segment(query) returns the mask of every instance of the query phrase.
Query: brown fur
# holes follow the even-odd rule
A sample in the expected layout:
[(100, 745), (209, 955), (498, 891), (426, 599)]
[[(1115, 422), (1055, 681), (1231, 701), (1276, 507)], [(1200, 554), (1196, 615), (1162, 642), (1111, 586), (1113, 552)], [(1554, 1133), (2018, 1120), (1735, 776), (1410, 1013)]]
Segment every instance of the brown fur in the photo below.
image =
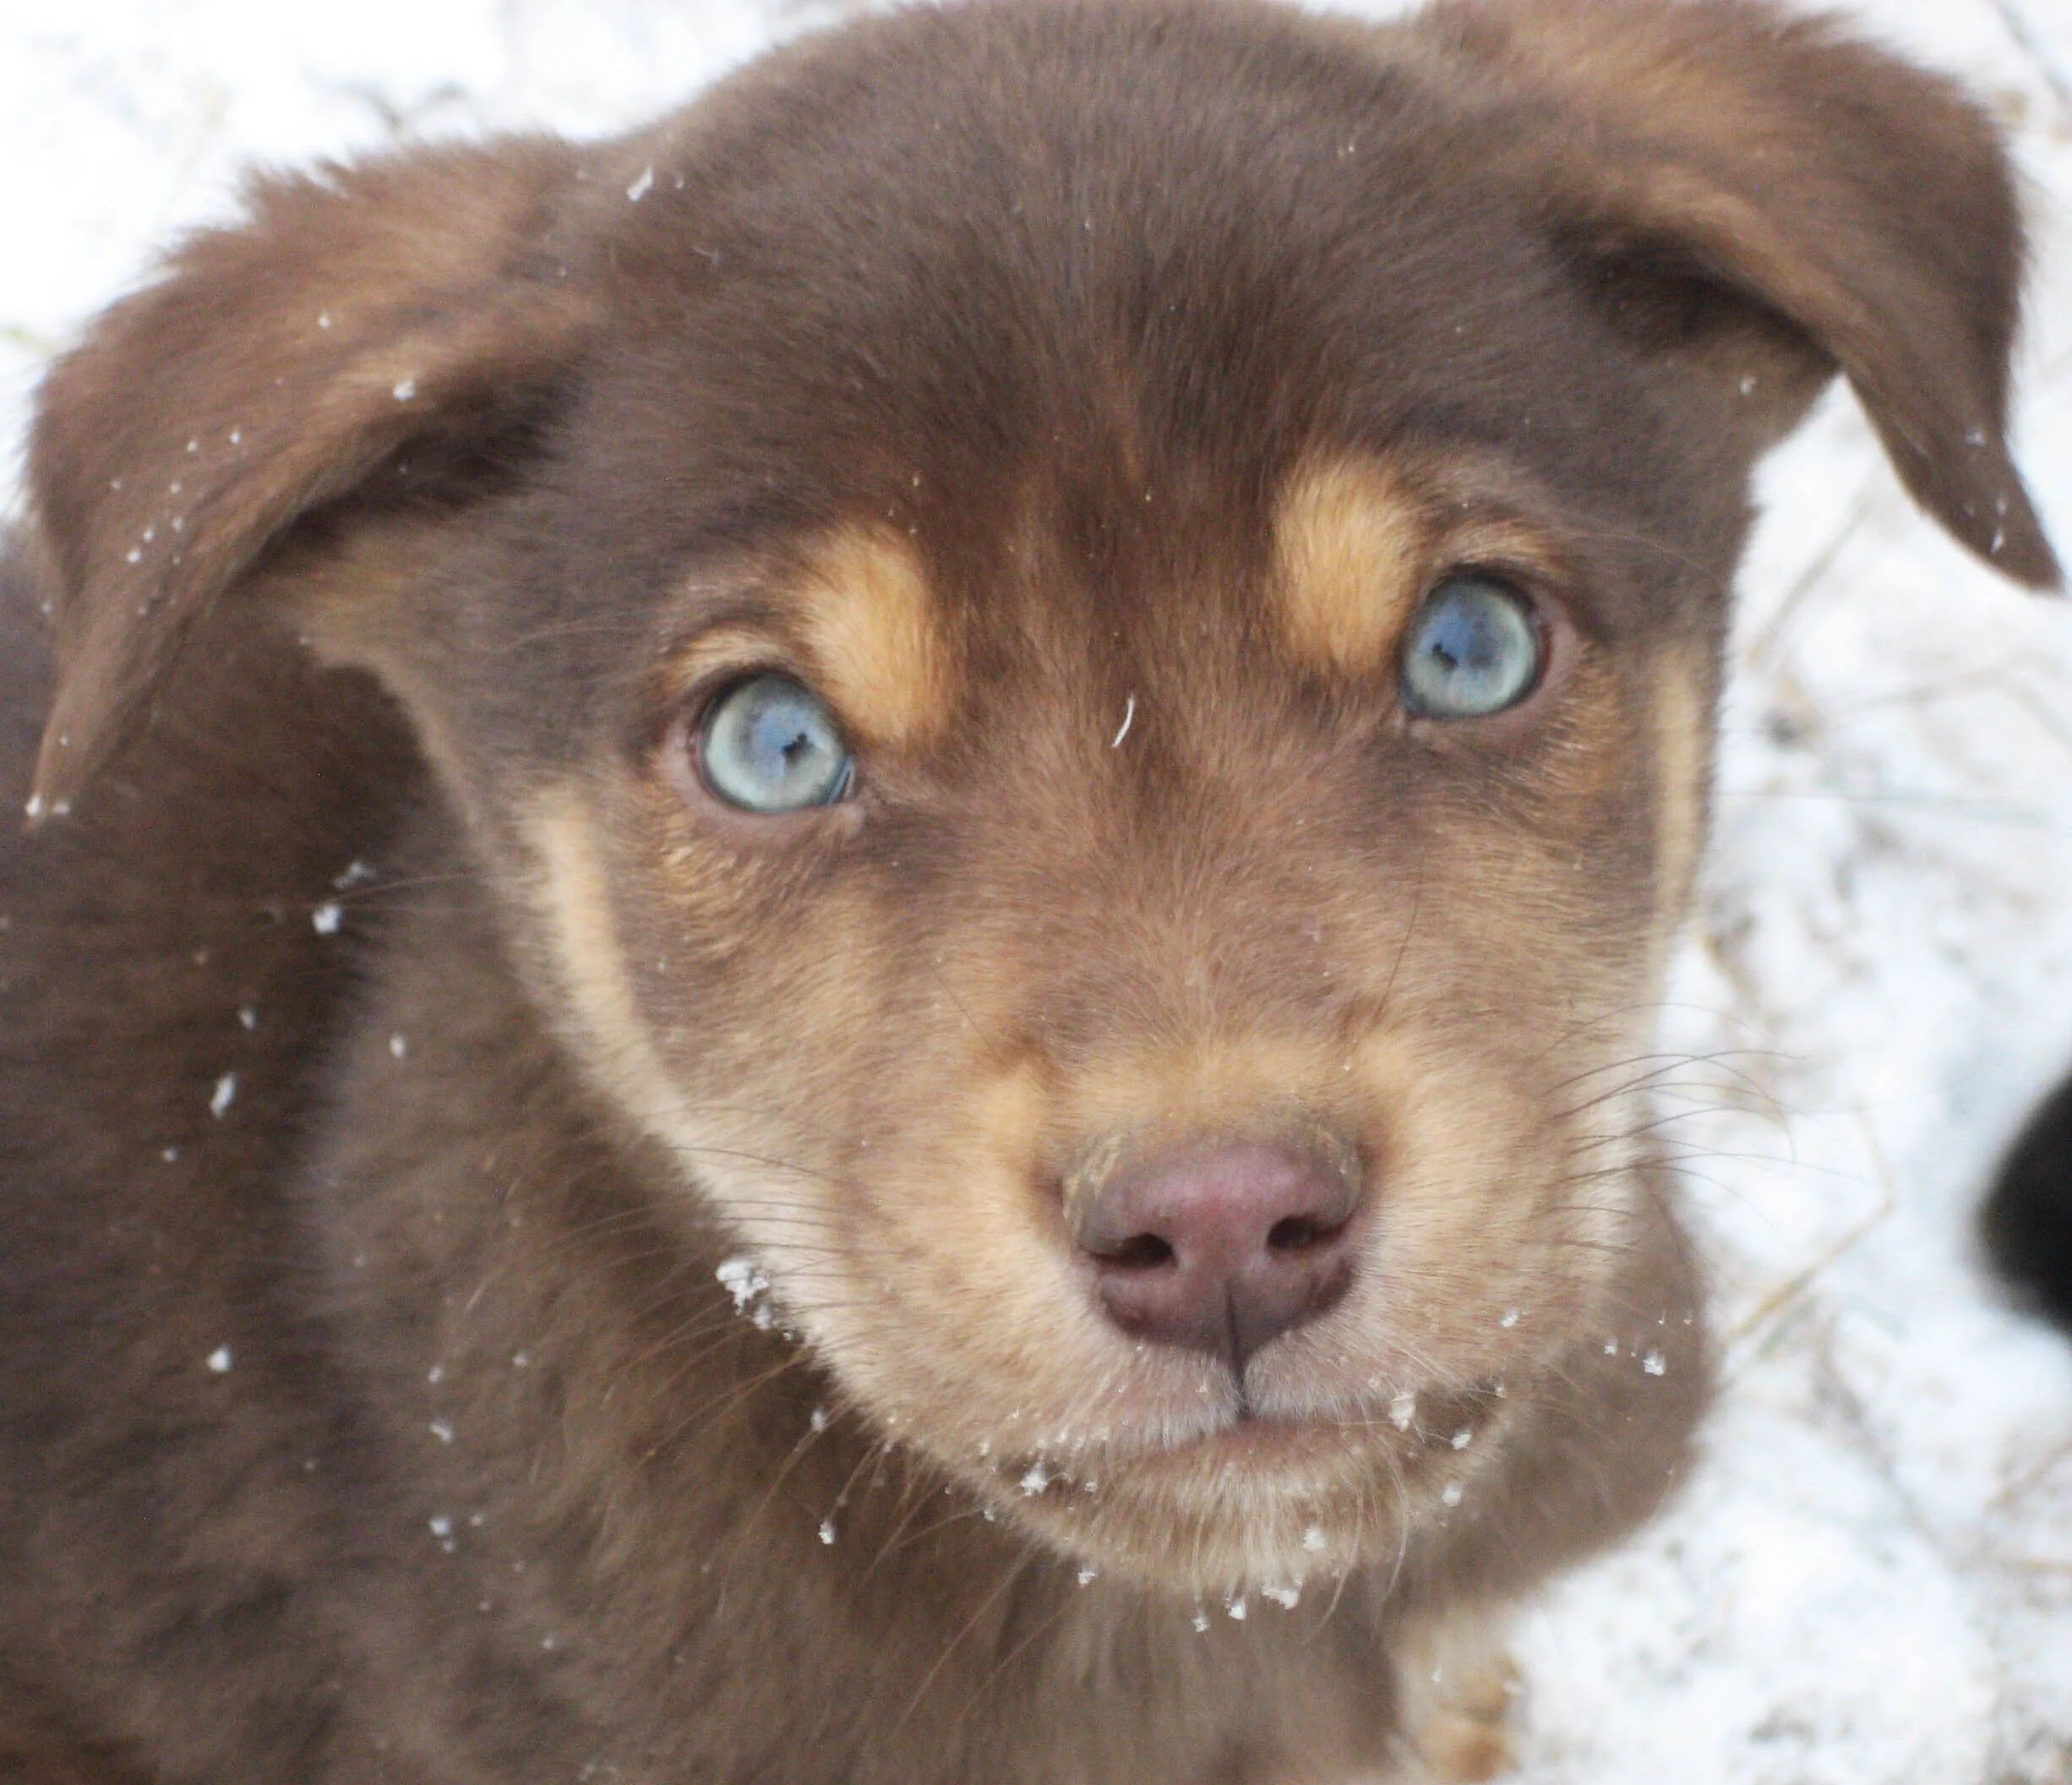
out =
[[(1377, 30), (1215, 0), (1001, 0), (879, 19), (786, 50), (621, 142), (423, 150), (257, 188), (247, 223), (193, 240), (50, 374), (30, 446), (33, 512), (0, 601), (0, 791), (42, 821), (0, 850), (0, 1776), (44, 1782), (630, 1779), (826, 1785), (1311, 1785), (1487, 1772), (1503, 1755), (1505, 1607), (1648, 1515), (1677, 1479), (1709, 1376), (1695, 1275), (1651, 1142), (1642, 1056), (1703, 829), (1713, 701), (1751, 463), (1839, 366), (1931, 513), (2018, 578), (2056, 576), (2002, 437), (2021, 245), (1994, 134), (1947, 85), (1750, 0), (1489, 0)], [(1351, 1289), (1246, 1366), (1126, 1339), (1102, 1317), (1065, 1214), (1136, 1159), (1208, 1135), (1299, 1147), (1364, 1187)], [(780, 666), (812, 682), (858, 746), (856, 798), (775, 820), (722, 808), (690, 763), (700, 703), (727, 676)], [(1423, 592), (1463, 564), (1529, 588), (1551, 642), (1541, 685), (1513, 712), (1453, 724), (1410, 717), (1393, 672)]]

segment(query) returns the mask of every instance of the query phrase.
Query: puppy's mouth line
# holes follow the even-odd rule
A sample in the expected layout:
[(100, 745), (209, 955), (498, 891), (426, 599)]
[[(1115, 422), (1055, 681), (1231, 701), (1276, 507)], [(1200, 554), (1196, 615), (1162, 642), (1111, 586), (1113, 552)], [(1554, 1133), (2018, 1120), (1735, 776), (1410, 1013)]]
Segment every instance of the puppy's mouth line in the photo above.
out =
[(1407, 1471), (1447, 1460), (1464, 1467), (1504, 1422), (1512, 1403), (1502, 1378), (1490, 1378), (1462, 1389), (1399, 1392), (1387, 1402), (1351, 1408), (1264, 1408), (1240, 1386), (1223, 1409), (1206, 1410), (1179, 1429), (1110, 1432), (1088, 1438), (992, 1455), (990, 1468), (998, 1482), (1027, 1498), (1100, 1493), (1104, 1482), (1140, 1469), (1208, 1465), (1263, 1470), (1385, 1448), (1395, 1466)]

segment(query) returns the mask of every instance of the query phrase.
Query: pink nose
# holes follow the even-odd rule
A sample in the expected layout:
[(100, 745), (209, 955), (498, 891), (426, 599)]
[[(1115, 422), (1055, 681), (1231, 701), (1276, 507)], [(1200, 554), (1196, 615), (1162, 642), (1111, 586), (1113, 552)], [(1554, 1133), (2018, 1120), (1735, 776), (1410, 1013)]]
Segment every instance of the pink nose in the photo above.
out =
[(1095, 1260), (1099, 1295), (1109, 1315), (1126, 1332), (1155, 1341), (1198, 1349), (1227, 1359), (1240, 1372), (1250, 1356), (1275, 1337), (1325, 1312), (1343, 1296), (1354, 1275), (1355, 1258), (1348, 1229), (1359, 1198), (1355, 1173), (1279, 1147), (1232, 1143), (1202, 1151), (1164, 1156), (1116, 1173), (1085, 1198), (1071, 1220), (1077, 1242)]

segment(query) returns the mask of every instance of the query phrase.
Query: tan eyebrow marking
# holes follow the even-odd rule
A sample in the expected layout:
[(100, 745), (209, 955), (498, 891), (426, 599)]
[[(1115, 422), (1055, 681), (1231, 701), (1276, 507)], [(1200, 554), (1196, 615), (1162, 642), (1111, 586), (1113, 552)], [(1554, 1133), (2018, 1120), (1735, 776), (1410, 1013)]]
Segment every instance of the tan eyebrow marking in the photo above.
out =
[(1431, 521), (1426, 504), (1410, 485), (1381, 461), (1337, 458), (1306, 463), (1288, 481), (1275, 517), (1273, 593), (1284, 635), (1299, 661), (1322, 671), (1346, 674), (1374, 674), (1388, 662), (1421, 594), (1431, 545)]
[(918, 553), (906, 540), (880, 527), (845, 527), (829, 537), (808, 559), (804, 573), (795, 583), (798, 631), (811, 660), (815, 687), (863, 742), (896, 750), (918, 747), (941, 735), (951, 717), (956, 681), (952, 645)]

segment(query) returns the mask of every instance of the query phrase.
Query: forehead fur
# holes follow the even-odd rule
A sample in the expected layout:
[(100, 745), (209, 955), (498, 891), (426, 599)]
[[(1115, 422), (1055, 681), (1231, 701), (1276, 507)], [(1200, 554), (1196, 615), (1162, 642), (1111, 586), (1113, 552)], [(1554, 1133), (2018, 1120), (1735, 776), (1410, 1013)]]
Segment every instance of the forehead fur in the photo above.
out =
[[(1389, 32), (1341, 33), (1297, 16), (1189, 4), (1172, 11), (1121, 3), (913, 10), (788, 52), (629, 150), (628, 175), (591, 183), (614, 196), (652, 165), (647, 195), (599, 214), (625, 324), (592, 373), (569, 457), (584, 507), (624, 515), (630, 490), (680, 562), (772, 537), (834, 540), (819, 588), (866, 592), (826, 609), (826, 645), (844, 661), (867, 613), (870, 688), (854, 691), (889, 739), (918, 740), (956, 692), (947, 667), (976, 685), (1007, 637), (1033, 565), (1017, 543), (1035, 536), (1052, 601), (1079, 590), (1094, 634), (1131, 627), (1148, 589), (1277, 588), (1264, 624), (1297, 661), (1371, 674), (1399, 635), (1418, 550), (1415, 495), (1448, 521), (1445, 478), (1396, 489), (1386, 468), (1502, 445), (1502, 458), (1591, 534), (1590, 599), (1614, 608), (1644, 583), (1650, 598), (1621, 620), (1651, 627), (1680, 593), (1646, 543), (1668, 536), (1696, 591), (1720, 587), (1742, 521), (1709, 432), (1678, 428), (1666, 374), (1609, 332), (1487, 162), (1490, 141)], [(579, 527), (569, 589), (623, 578), (624, 526), (593, 538)], [(929, 613), (955, 615), (960, 636), (925, 641)], [(1115, 724), (1131, 689), (1101, 689)], [(894, 659), (916, 672), (901, 698)], [(935, 586), (913, 573), (914, 540)]]
[(1560, 483), (1587, 483), (1608, 505), (1659, 498), (1650, 468), (1677, 456), (1636, 364), (1580, 318), (1538, 232), (1522, 224), (1500, 182), (1471, 177), (1485, 141), (1377, 35), (1337, 36), (1297, 16), (1199, 5), (1165, 12), (1131, 4), (914, 10), (800, 49), (720, 93), (662, 137), (635, 145), (629, 178), (654, 166), (652, 192), (608, 217), (612, 263), (639, 351), (610, 364), (590, 417), (629, 461), (690, 461), (668, 483), (709, 511), (689, 521), (739, 529), (790, 503), (809, 525), (858, 512), (919, 532), (935, 553), (998, 541), (1039, 467), (1061, 485), (1061, 544), (1084, 561), (1172, 518), (1176, 481), (1206, 466), (1227, 490), (1276, 488), (1294, 463), (1332, 443), (1361, 450), (1398, 439), (1500, 438), (1521, 408), (1536, 418), (1524, 445)]

